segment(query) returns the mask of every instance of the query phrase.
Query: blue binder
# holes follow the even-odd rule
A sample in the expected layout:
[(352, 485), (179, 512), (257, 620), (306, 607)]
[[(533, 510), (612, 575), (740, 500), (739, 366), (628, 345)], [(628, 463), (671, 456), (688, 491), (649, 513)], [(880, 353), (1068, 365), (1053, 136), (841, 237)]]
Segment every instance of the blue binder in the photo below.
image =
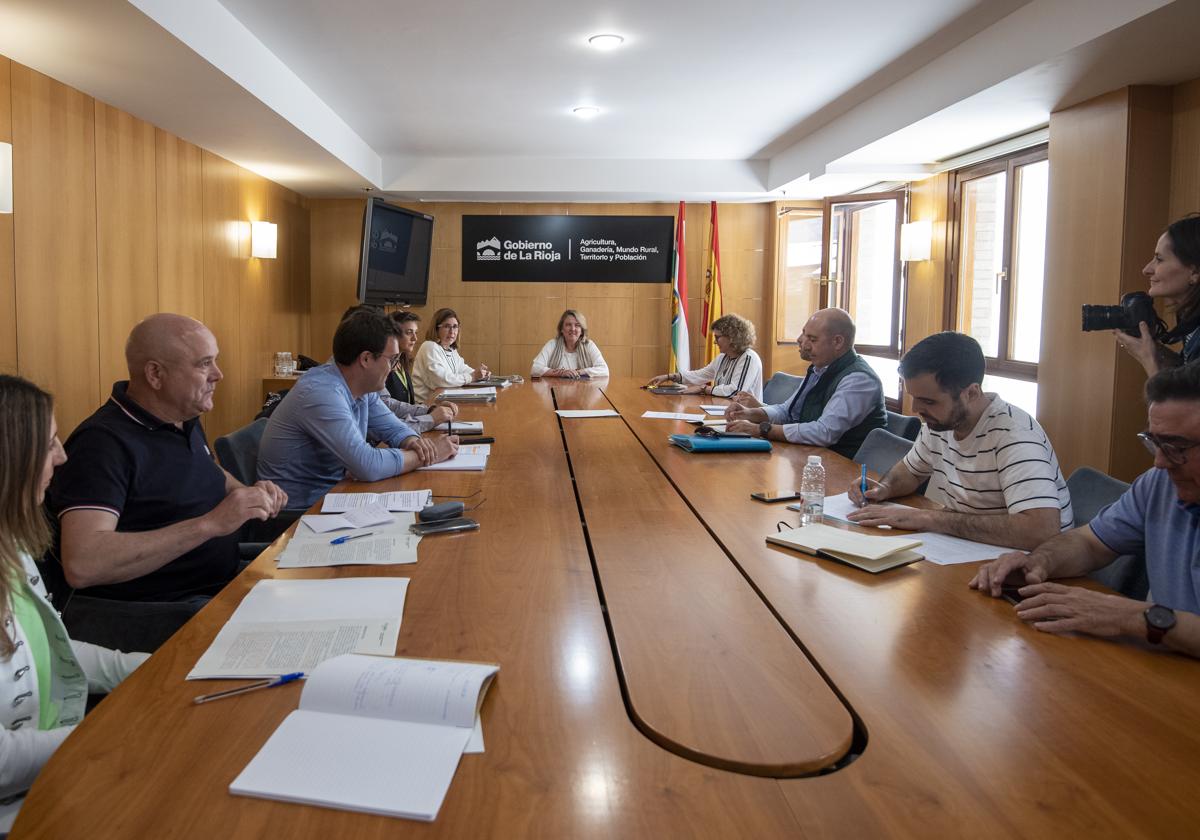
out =
[(705, 437), (693, 435), (672, 434), (669, 439), (670, 443), (690, 452), (750, 452), (771, 451), (772, 447), (770, 441), (760, 438), (738, 437)]

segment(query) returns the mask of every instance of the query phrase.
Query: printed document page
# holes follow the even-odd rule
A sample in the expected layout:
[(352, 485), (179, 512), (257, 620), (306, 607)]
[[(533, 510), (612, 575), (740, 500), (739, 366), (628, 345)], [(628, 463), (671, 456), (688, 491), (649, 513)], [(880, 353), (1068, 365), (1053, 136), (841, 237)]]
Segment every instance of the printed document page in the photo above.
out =
[(1005, 553), (1019, 549), (981, 543), (938, 533), (921, 532), (910, 535), (922, 541), (922, 552), (927, 561), (940, 565), (950, 565), (975, 562), (994, 559)]
[(380, 494), (372, 493), (328, 493), (324, 498), (321, 509), (323, 514), (341, 513), (353, 508), (369, 506), (379, 503), (392, 512), (417, 512), (432, 503), (432, 490), (416, 490), (414, 491), (394, 491)]

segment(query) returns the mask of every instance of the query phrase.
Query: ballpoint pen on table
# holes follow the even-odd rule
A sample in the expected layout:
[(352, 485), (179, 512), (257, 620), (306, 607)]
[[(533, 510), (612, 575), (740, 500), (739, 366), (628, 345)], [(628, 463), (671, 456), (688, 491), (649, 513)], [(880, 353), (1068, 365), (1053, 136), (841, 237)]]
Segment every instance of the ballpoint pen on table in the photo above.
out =
[(373, 532), (368, 532), (360, 534), (340, 536), (330, 541), (330, 545), (340, 545), (352, 540), (373, 535)]
[(266, 679), (248, 685), (195, 697), (193, 703), (199, 704), (257, 690), (286, 684), (304, 677), (304, 672), (294, 672), (276, 678)]

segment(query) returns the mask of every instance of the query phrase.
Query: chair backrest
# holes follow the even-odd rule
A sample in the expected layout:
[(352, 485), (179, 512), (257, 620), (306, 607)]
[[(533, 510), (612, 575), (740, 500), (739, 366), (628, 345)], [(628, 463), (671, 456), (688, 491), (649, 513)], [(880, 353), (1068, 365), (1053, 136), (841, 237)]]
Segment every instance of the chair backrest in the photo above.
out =
[(916, 441), (921, 427), (921, 422), (919, 417), (900, 414), (888, 410), (886, 428), (893, 434), (911, 441)]
[(222, 466), (239, 481), (247, 485), (253, 485), (257, 479), (257, 459), (260, 442), (268, 422), (268, 418), (260, 418), (226, 436), (218, 437), (214, 443), (218, 460)]
[(885, 474), (899, 461), (904, 457), (913, 445), (912, 441), (894, 434), (883, 428), (876, 428), (869, 433), (854, 457), (855, 462), (866, 465), (872, 471), (881, 475)]
[(773, 405), (786, 402), (797, 390), (803, 381), (803, 377), (790, 374), (781, 371), (773, 374), (765, 385), (763, 391), (763, 403), (767, 405)]
[(1127, 490), (1130, 485), (1090, 467), (1083, 466), (1076, 469), (1067, 481), (1074, 515), (1074, 523), (1076, 527), (1088, 523), (1104, 507), (1113, 502)]

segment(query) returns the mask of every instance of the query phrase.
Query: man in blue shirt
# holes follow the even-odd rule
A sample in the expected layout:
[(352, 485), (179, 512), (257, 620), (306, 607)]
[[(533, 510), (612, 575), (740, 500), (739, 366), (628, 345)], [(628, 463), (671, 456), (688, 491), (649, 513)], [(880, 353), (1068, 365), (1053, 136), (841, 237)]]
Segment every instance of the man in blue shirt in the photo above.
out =
[(797, 342), (801, 358), (811, 364), (803, 382), (788, 402), (775, 405), (762, 405), (751, 395), (740, 391), (726, 413), (728, 431), (805, 445), (825, 447), (852, 459), (870, 430), (886, 426), (886, 412), (881, 380), (865, 360), (854, 352), (855, 326), (848, 313), (835, 307), (813, 313)]
[[(259, 447), (258, 477), (274, 482), (287, 493), (292, 507), (308, 507), (346, 476), (361, 481), (377, 481), (454, 457), (458, 448), (457, 438), (442, 436), (426, 440), (392, 414), (377, 397), (399, 356), (398, 328), (394, 321), (378, 312), (360, 311), (350, 313), (338, 326), (333, 341), (333, 359), (306, 372), (272, 414)], [(377, 448), (372, 442), (386, 443), (388, 448)]]
[[(1011, 552), (981, 567), (969, 586), (997, 597), (1009, 575), (1026, 584), (1018, 590), (1024, 599), (1017, 607), (1017, 614), (1040, 630), (1056, 633), (1080, 632), (1104, 636), (1136, 636), (1200, 657), (1200, 448), (1200, 362), (1159, 372), (1146, 383), (1146, 398), (1149, 405), (1149, 430), (1138, 436), (1155, 457), (1154, 468), (1138, 477), (1122, 497), (1099, 513), (1090, 523), (1050, 539), (1030, 553)], [(1144, 556), (1150, 585), (1149, 603), (1081, 588), (1046, 582), (1051, 578), (1080, 576), (1104, 566), (1125, 553)]]

